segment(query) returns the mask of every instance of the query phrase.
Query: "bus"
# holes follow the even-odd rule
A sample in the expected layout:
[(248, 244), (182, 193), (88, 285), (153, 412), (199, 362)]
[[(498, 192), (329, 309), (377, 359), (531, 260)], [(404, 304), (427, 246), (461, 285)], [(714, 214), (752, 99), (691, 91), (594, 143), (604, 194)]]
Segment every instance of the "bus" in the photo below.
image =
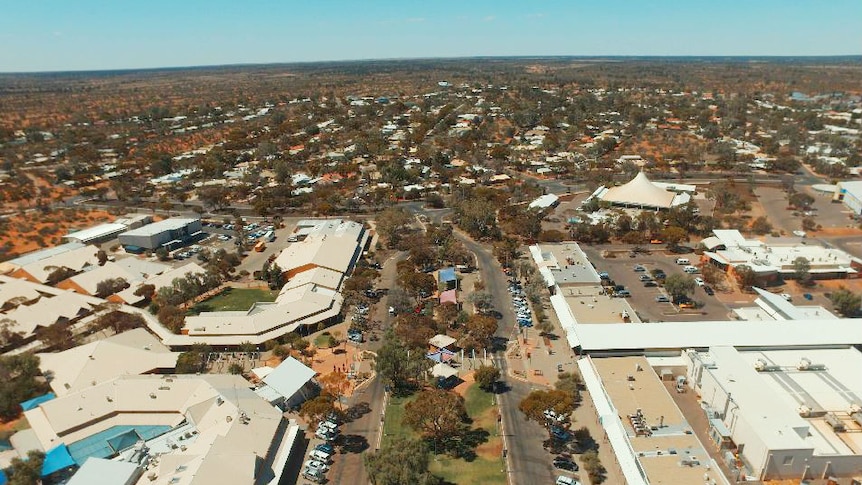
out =
[(259, 240), (255, 245), (254, 247), (254, 251), (258, 252), (262, 252), (266, 249), (266, 245), (264, 240)]

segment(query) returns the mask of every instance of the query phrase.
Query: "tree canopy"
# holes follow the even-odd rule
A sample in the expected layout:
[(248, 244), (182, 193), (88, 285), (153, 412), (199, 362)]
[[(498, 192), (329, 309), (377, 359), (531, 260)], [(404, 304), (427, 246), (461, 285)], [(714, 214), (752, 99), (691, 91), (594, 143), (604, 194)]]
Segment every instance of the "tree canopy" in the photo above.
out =
[(400, 485), (404, 484), (419, 485), (442, 485), (442, 480), (428, 472), (429, 456), (425, 445), (422, 441), (397, 438), (385, 442), (382, 448), (377, 452), (364, 454), (364, 464), (370, 480), (373, 485)]

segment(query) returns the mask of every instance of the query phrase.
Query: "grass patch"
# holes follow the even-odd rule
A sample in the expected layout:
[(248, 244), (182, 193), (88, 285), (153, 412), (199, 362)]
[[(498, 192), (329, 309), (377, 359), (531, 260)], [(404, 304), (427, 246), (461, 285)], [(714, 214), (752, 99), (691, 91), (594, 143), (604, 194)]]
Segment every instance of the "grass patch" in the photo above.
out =
[(321, 348), (322, 349), (334, 347), (338, 344), (335, 339), (329, 332), (324, 332), (315, 339), (314, 344), (317, 348)]
[(384, 422), (384, 431), (383, 442), (391, 441), (397, 438), (417, 439), (420, 437), (411, 429), (403, 424), (403, 420), (406, 404), (416, 399), (416, 394), (405, 397), (392, 397), (387, 407)]
[[(497, 408), (493, 406), (493, 395), (482, 390), (475, 383), (467, 391), (465, 397), (465, 406), (472, 421), (471, 429), (480, 428), (488, 432), (488, 440), (476, 447), (476, 457), (468, 461), (462, 458), (453, 458), (445, 454), (434, 455), (433, 450), (429, 450), (430, 456), (429, 471), (449, 483), (482, 485), (487, 484), (506, 484), (506, 476), (501, 459), (502, 441), (496, 429)], [(384, 421), (384, 442), (398, 438), (418, 439), (419, 435), (403, 424), (405, 405), (416, 398), (416, 394), (406, 397), (393, 397), (388, 404)]]
[(278, 291), (259, 289), (228, 288), (218, 295), (198, 303), (193, 306), (188, 313), (194, 315), (204, 312), (217, 311), (246, 311), (256, 302), (273, 302), (278, 295)]

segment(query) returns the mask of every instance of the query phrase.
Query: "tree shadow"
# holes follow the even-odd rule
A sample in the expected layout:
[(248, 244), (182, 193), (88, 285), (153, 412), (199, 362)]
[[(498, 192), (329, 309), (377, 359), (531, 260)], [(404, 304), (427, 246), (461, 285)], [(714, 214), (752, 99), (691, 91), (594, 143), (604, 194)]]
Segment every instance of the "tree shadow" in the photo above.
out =
[(370, 447), (367, 439), (363, 436), (352, 434), (346, 434), (341, 437), (339, 443), (342, 453), (353, 453), (355, 454), (362, 453)]
[(364, 402), (357, 403), (345, 410), (344, 414), (345, 418), (345, 422), (350, 422), (355, 420), (371, 412), (370, 403), (362, 401)]
[[(446, 454), (455, 458), (461, 458), (468, 462), (474, 461), (477, 457), (475, 448), (481, 444), (487, 442), (490, 435), (488, 431), (482, 428), (467, 429), (461, 436), (454, 437), (437, 444), (436, 452)], [(433, 439), (429, 443), (429, 449), (435, 450)]]

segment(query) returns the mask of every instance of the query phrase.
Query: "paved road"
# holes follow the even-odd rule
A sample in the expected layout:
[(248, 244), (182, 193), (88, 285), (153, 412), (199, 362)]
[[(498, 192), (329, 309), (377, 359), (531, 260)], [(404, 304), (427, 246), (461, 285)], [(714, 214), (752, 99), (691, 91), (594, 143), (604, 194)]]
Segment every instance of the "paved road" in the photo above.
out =
[[(359, 445), (342, 451), (336, 456), (328, 476), (330, 483), (346, 483), (363, 485), (369, 483), (362, 460), (362, 452), (375, 450), (378, 444), (384, 398), (384, 387), (381, 380), (376, 376), (348, 400), (348, 408), (357, 411), (358, 417), (344, 424), (341, 429), (344, 436)], [(406, 257), (406, 253), (399, 252), (384, 260), (378, 287), (391, 289), (395, 283), (397, 274), (396, 269), (397, 263)], [(388, 313), (385, 298), (373, 305), (370, 320), (380, 322), (383, 330), (391, 324), (391, 317)], [(376, 351), (381, 346), (380, 341), (367, 341), (361, 345), (365, 350)]]
[[(527, 421), (518, 409), (518, 403), (534, 389), (530, 384), (508, 377), (507, 362), (500, 351), (494, 357), (494, 361), (501, 371), (507, 390), (499, 395), (505, 443), (507, 450), (511, 484), (553, 483), (555, 475), (551, 466), (552, 456), (544, 450), (542, 443), (547, 437), (547, 433), (541, 425), (531, 421)], [(513, 336), (515, 321), (514, 311), (507, 288), (507, 281), (501, 267), (489, 249), (456, 230), (455, 235), (465, 244), (467, 249), (476, 255), (480, 272), (486, 289), (491, 295), (495, 304), (495, 309), (502, 314), (496, 335), (501, 342), (506, 342)]]

